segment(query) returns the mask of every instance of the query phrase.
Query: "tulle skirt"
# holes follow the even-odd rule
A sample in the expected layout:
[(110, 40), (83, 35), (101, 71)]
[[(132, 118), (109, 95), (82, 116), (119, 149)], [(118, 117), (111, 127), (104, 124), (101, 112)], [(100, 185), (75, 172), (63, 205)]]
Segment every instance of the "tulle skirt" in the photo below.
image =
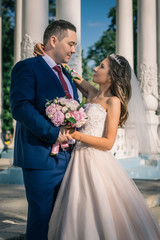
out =
[(73, 153), (59, 192), (50, 221), (48, 239), (51, 240), (160, 240), (160, 229), (145, 201), (134, 183), (118, 162), (112, 155), (110, 152), (97, 150), (93, 148), (89, 148), (85, 148), (75, 149)]

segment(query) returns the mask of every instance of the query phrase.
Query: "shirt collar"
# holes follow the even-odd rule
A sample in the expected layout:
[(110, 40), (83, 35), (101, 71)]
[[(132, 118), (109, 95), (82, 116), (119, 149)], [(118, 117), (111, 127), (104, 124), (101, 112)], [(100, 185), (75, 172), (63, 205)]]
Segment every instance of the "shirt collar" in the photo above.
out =
[(54, 69), (52, 68), (57, 65), (61, 67), (61, 65), (60, 64), (56, 64), (55, 61), (48, 55), (46, 54), (43, 56), (42, 57), (50, 67), (50, 68)]

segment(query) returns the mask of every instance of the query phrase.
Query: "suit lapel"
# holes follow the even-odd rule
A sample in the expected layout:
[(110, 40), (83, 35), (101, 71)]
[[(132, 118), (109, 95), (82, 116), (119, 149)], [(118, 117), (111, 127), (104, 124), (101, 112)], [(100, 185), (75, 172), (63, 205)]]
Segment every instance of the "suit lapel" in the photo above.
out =
[[(37, 55), (36, 59), (40, 62), (45, 69), (50, 75), (53, 80), (57, 85), (58, 88), (61, 89), (61, 90), (65, 96), (64, 90), (59, 80), (54, 72), (45, 61), (41, 56)], [(62, 65), (63, 74), (64, 73), (66, 75), (69, 80), (71, 85), (73, 89), (74, 97), (75, 100), (79, 101), (78, 98), (76, 87), (71, 78), (69, 74), (64, 68)]]
[(57, 85), (57, 87), (63, 91), (64, 92), (63, 88), (59, 80), (54, 72), (45, 61), (42, 57), (38, 55), (36, 58), (37, 58), (37, 59), (42, 65), (45, 69), (50, 75), (53, 80)]

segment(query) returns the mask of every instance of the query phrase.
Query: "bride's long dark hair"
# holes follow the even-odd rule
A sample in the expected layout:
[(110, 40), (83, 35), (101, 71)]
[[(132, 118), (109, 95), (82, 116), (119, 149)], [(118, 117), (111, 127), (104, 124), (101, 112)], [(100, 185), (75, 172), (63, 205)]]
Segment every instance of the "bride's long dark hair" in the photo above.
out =
[(109, 69), (110, 67), (109, 74), (110, 76), (112, 81), (111, 88), (111, 93), (119, 98), (121, 103), (121, 111), (119, 123), (120, 126), (123, 127), (128, 117), (128, 110), (127, 106), (130, 98), (131, 98), (131, 68), (127, 60), (123, 57), (119, 55), (117, 55), (111, 54), (113, 55), (108, 56), (109, 62)]

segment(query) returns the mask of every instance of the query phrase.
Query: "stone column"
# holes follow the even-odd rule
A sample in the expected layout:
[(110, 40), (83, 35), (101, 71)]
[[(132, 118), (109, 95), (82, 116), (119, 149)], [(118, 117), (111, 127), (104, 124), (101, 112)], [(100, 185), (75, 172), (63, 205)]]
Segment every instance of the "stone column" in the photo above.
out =
[(138, 74), (138, 78), (140, 81), (140, 86), (142, 90), (145, 103), (146, 103), (149, 128), (150, 134), (152, 135), (151, 139), (153, 144), (152, 149), (158, 148), (159, 144), (157, 131), (158, 125), (158, 117), (155, 113), (158, 107), (158, 100), (157, 67), (157, 53), (156, 18), (156, 0), (138, 0), (138, 51), (137, 55), (138, 59), (137, 70)]
[(0, 148), (1, 150), (4, 146), (2, 140), (2, 121), (1, 116), (3, 107), (2, 104), (2, 18), (1, 9), (2, 1), (0, 0)]
[(29, 57), (33, 57), (33, 48), (35, 44), (35, 43), (44, 41), (43, 40), (43, 35), (44, 31), (48, 24), (48, 1), (44, 0), (23, 0), (23, 4), (22, 21), (22, 51), (21, 58), (24, 59)]
[(14, 39), (14, 64), (18, 62), (19, 60), (20, 62), (21, 56), (21, 50), (22, 34), (22, 0), (16, 0), (16, 4), (15, 17), (15, 22)]
[[(16, 64), (19, 60), (20, 62), (21, 56), (21, 50), (22, 34), (22, 0), (16, 0), (15, 5), (16, 3), (15, 16), (15, 21), (14, 38), (14, 64)], [(13, 118), (13, 127), (14, 131), (13, 134), (13, 138), (12, 142), (8, 147), (9, 149), (13, 149), (14, 147), (14, 138), (15, 132), (16, 122)]]
[(157, 0), (157, 55), (158, 71), (158, 104), (157, 115), (159, 115), (159, 119), (158, 132), (158, 136), (160, 140), (160, 28), (159, 30), (160, 26), (160, 0)]
[[(132, 0), (117, 0), (116, 3), (117, 3), (116, 14), (116, 54), (118, 54), (124, 56), (129, 62), (132, 68), (133, 68), (133, 17)], [(116, 140), (114, 146), (112, 150), (116, 157), (119, 158), (136, 157), (138, 154), (137, 143), (136, 145), (137, 140), (133, 137), (134, 133), (134, 129), (130, 128), (127, 132), (124, 128), (119, 128), (118, 131)], [(126, 139), (126, 137), (128, 139), (126, 144), (125, 140)]]
[(70, 67), (75, 69), (80, 75), (82, 74), (81, 57), (81, 0), (68, 0), (70, 1), (63, 0), (60, 0), (56, 1), (56, 20), (61, 19), (69, 21), (75, 25), (77, 29), (77, 39), (76, 54), (72, 55), (70, 62), (69, 60), (69, 65)]
[(132, 4), (132, 0), (117, 0), (116, 17), (116, 53), (125, 57), (129, 62), (132, 67), (133, 67), (133, 15)]

